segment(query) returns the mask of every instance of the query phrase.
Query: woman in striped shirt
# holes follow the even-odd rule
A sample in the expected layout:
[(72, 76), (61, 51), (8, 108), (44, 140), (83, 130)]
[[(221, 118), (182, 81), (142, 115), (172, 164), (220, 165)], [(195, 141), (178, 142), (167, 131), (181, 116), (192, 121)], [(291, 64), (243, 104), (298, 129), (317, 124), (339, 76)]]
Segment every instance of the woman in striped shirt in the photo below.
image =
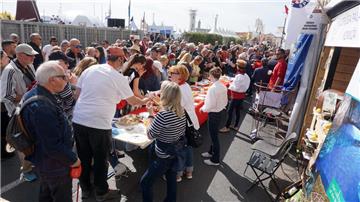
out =
[(186, 138), (184, 137), (186, 128), (186, 119), (183, 108), (181, 106), (181, 92), (179, 87), (176, 83), (164, 81), (161, 87), (161, 95), (160, 97), (161, 109), (154, 118), (153, 108), (150, 103), (147, 106), (150, 114), (149, 118), (151, 123), (148, 129), (148, 137), (151, 139), (155, 139), (155, 148), (156, 158), (145, 172), (141, 179), (141, 184), (143, 199), (143, 201), (152, 201), (152, 187), (156, 179), (162, 175), (166, 175), (167, 183), (167, 195), (164, 201), (176, 201), (176, 178), (178, 162), (182, 160), (180, 154), (185, 146)]

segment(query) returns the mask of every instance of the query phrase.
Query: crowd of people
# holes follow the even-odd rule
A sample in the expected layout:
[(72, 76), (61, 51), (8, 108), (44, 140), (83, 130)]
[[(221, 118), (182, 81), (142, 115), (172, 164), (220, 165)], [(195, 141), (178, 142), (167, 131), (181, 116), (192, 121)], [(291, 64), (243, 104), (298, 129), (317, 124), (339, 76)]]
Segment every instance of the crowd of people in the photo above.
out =
[[(2, 132), (17, 105), (36, 95), (44, 96), (46, 100), (39, 100), (23, 110), (24, 124), (36, 141), (34, 154), (25, 157), (21, 152), (17, 152), (21, 163), (21, 177), (27, 181), (34, 181), (39, 177), (41, 186), (40, 190), (39, 201), (71, 201), (71, 179), (68, 173), (71, 167), (83, 166), (80, 181), (83, 199), (91, 197), (93, 191), (97, 201), (122, 197), (117, 190), (109, 190), (107, 179), (109, 162), (117, 175), (121, 173), (125, 166), (118, 161), (111, 139), (113, 118), (125, 115), (139, 106), (146, 106), (149, 111), (151, 123), (148, 129), (148, 137), (155, 140), (149, 148), (150, 164), (140, 181), (144, 201), (152, 201), (152, 185), (155, 179), (164, 175), (167, 182), (167, 192), (166, 201), (176, 201), (176, 183), (182, 181), (182, 177), (192, 180), (194, 167), (193, 158), (193, 148), (185, 144), (186, 113), (197, 130), (200, 126), (195, 111), (192, 91), (190, 86), (204, 79), (208, 79), (213, 83), (209, 88), (201, 112), (208, 113), (209, 132), (212, 142), (208, 151), (201, 154), (204, 158), (204, 163), (210, 166), (218, 166), (221, 162), (218, 132), (227, 132), (232, 128), (238, 129), (242, 101), (253, 93), (253, 83), (268, 84), (270, 90), (283, 84), (287, 65), (287, 53), (282, 49), (272, 49), (262, 44), (248, 47), (233, 43), (222, 45), (216, 41), (214, 44), (192, 43), (163, 38), (154, 44), (146, 34), (142, 39), (132, 36), (127, 40), (117, 40), (112, 45), (106, 40), (92, 43), (89, 47), (83, 47), (80, 40), (75, 38), (60, 41), (55, 37), (51, 37), (48, 44), (43, 44), (41, 34), (32, 33), (29, 43), (21, 43), (17, 34), (11, 34), (8, 39), (1, 42), (1, 110)], [(235, 78), (228, 88), (218, 80), (223, 75)], [(221, 116), (227, 107), (228, 117), (225, 127), (219, 129)], [(160, 103), (160, 112), (154, 113), (154, 105)], [(233, 111), (236, 115), (235, 125), (231, 127)], [(91, 172), (94, 177), (91, 181)]]

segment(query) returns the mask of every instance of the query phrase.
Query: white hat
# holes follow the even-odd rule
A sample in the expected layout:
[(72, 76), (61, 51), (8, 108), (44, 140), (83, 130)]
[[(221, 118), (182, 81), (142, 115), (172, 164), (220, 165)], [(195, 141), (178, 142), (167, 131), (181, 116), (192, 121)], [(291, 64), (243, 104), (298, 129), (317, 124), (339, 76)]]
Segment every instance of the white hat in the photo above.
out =
[(27, 55), (35, 55), (40, 54), (34, 50), (30, 45), (24, 43), (19, 45), (18, 45), (15, 50), (16, 53), (25, 53)]

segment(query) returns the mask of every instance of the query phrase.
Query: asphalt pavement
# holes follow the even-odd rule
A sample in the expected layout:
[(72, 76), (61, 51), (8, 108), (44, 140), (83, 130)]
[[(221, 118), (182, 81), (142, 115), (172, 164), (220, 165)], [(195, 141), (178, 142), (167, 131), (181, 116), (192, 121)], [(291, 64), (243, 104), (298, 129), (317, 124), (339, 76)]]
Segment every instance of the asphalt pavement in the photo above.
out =
[[(228, 133), (219, 133), (221, 149), (221, 157), (222, 161), (220, 166), (215, 167), (205, 165), (200, 154), (208, 150), (211, 142), (207, 129), (207, 122), (199, 129), (204, 136), (204, 142), (201, 147), (194, 149), (194, 168), (193, 179), (190, 180), (183, 178), (182, 182), (178, 183), (177, 192), (177, 201), (182, 202), (205, 202), (220, 201), (224, 202), (241, 201), (249, 201), (260, 202), (269, 201), (271, 200), (260, 185), (256, 186), (248, 192), (245, 191), (251, 186), (255, 176), (250, 168), (244, 173), (246, 163), (249, 159), (252, 153), (251, 147), (252, 143), (249, 137), (250, 133), (255, 126), (253, 117), (246, 112), (250, 102), (244, 103), (244, 108), (241, 113), (241, 126), (238, 131), (232, 130)], [(122, 198), (114, 201), (122, 201), (137, 202), (142, 200), (139, 182), (148, 165), (147, 150), (137, 149), (126, 153), (125, 157), (120, 159), (129, 169), (127, 173), (118, 179), (111, 177), (108, 182), (111, 188), (117, 188), (121, 190)], [(37, 181), (33, 182), (24, 182), (19, 180), (19, 161), (16, 156), (9, 159), (1, 161), (1, 196), (0, 201), (29, 202), (38, 201), (39, 184)], [(276, 180), (282, 189), (299, 178), (296, 169), (296, 162), (291, 154), (276, 172)], [(163, 201), (166, 191), (166, 182), (162, 179), (158, 179), (154, 186), (154, 201)], [(275, 126), (268, 124), (262, 131), (262, 136), (266, 139), (276, 144), (281, 142), (275, 136)], [(274, 184), (270, 180), (266, 180), (265, 184), (274, 199), (277, 193)], [(81, 202), (81, 190), (77, 193), (77, 180), (73, 181), (73, 202), (78, 198)], [(225, 124), (226, 118), (226, 114), (224, 113), (221, 126)], [(94, 197), (83, 201), (95, 201)]]

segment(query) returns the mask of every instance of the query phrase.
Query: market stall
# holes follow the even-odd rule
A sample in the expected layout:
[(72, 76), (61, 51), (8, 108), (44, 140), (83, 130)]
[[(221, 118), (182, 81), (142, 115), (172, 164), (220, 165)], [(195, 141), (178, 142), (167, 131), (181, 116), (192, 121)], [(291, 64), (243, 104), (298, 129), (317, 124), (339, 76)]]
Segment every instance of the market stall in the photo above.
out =
[[(338, 1), (331, 1), (325, 8), (327, 14), (332, 20), (330, 27), (327, 33), (325, 43), (322, 49), (321, 56), (307, 106), (303, 124), (298, 144), (299, 158), (302, 166), (300, 170), (302, 175), (301, 190), (291, 198), (291, 200), (300, 201), (360, 201), (360, 192), (359, 157), (360, 152), (358, 144), (360, 137), (359, 119), (360, 109), (359, 105), (360, 97), (359, 85), (360, 69), (360, 22), (357, 17), (360, 16), (360, 2), (356, 1)], [(294, 194), (289, 191), (288, 194)]]

